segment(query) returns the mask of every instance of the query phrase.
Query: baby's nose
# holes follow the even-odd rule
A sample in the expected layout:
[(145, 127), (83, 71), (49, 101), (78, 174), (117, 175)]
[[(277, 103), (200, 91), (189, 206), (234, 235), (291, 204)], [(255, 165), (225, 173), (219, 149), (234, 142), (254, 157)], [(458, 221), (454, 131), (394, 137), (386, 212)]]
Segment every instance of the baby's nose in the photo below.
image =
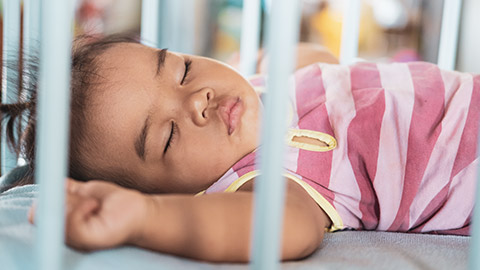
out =
[(189, 105), (191, 112), (192, 121), (197, 125), (202, 126), (206, 124), (209, 120), (209, 116), (207, 110), (212, 99), (214, 95), (213, 89), (209, 88), (203, 88), (191, 94), (189, 102)]

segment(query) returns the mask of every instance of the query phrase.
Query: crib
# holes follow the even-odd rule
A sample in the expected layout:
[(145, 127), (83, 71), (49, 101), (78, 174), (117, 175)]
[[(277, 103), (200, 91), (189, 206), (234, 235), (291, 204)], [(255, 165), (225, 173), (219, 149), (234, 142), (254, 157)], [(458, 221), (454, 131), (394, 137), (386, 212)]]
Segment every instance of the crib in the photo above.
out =
[[(63, 233), (64, 203), (63, 180), (67, 172), (68, 117), (70, 49), (72, 37), (71, 25), (73, 14), (73, 1), (55, 0), (23, 0), (24, 12), (23, 27), (24, 37), (23, 49), (28, 52), (40, 47), (41, 58), (38, 121), (36, 185), (15, 188), (0, 195), (0, 269), (132, 269), (230, 269), (284, 269), (423, 269), (480, 268), (480, 210), (475, 210), (472, 237), (404, 234), (400, 233), (347, 231), (326, 235), (321, 248), (308, 258), (302, 261), (279, 263), (279, 256), (283, 198), (285, 191), (285, 185), (281, 173), (284, 128), (280, 116), (285, 114), (287, 78), (293, 69), (294, 59), (294, 46), (297, 42), (299, 18), (299, 1), (280, 0), (264, 2), (268, 9), (267, 49), (271, 56), (268, 78), (268, 87), (272, 89), (267, 97), (261, 138), (271, 138), (263, 142), (261, 165), (263, 173), (255, 189), (255, 205), (252, 241), (252, 261), (251, 265), (227, 264), (215, 264), (193, 261), (131, 247), (124, 247), (87, 254), (76, 251), (65, 246)], [(246, 76), (254, 73), (260, 34), (260, 0), (243, 0), (243, 15), (242, 30), (240, 71)], [(441, 68), (453, 70), (455, 66), (462, 0), (445, 0), (438, 63)], [(357, 58), (361, 0), (348, 0), (345, 6), (340, 60), (342, 64), (352, 64)], [(16, 59), (20, 40), (20, 0), (4, 0), (4, 43), (3, 55), (5, 60)], [(161, 47), (159, 13), (160, 0), (142, 0), (142, 39), (147, 45)], [(2, 126), (2, 174), (16, 167), (19, 159), (6, 148), (5, 130)], [(4, 68), (3, 77), (2, 102), (7, 103), (15, 102), (8, 93), (12, 91), (11, 81), (16, 79)], [(34, 198), (38, 198), (38, 221), (35, 227), (27, 222), (26, 213)], [(181, 7), (183, 1), (170, 1), (171, 9)], [(1, 178), (14, 176), (14, 170)], [(35, 44), (32, 40), (41, 40), (41, 44)]]

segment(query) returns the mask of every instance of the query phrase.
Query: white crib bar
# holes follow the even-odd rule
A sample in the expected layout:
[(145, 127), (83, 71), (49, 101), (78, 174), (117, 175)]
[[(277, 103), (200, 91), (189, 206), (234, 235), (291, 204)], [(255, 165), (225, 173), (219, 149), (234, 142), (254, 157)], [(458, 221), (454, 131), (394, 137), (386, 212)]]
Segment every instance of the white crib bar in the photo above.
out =
[(40, 1), (36, 0), (23, 0), (24, 4), (23, 29), (23, 45), (24, 59), (28, 60), (27, 59), (39, 53), (40, 31)]
[(256, 73), (257, 61), (258, 50), (259, 46), (260, 28), (260, 0), (244, 0), (243, 3), (242, 24), (241, 28), (240, 53), (240, 71), (244, 76), (248, 76), (252, 75)]
[(361, 8), (361, 0), (345, 0), (343, 4), (344, 12), (343, 10), (342, 29), (341, 43), (340, 54), (340, 63), (346, 65), (352, 64), (358, 56), (359, 25), (360, 24)]
[[(40, 1), (36, 0), (23, 0), (23, 12), (24, 10), (23, 19), (23, 62), (24, 64), (23, 71), (30, 67), (25, 65), (39, 56), (40, 34)], [(24, 76), (22, 81), (23, 85), (27, 86), (31, 84), (31, 76)], [(26, 114), (22, 114), (22, 119), (23, 123), (28, 123), (28, 118)], [(39, 74), (32, 74), (36, 71), (32, 70), (27, 71), (36, 77)], [(21, 165), (20, 161), (24, 161), (22, 156), (20, 154), (18, 165)], [(22, 124), (22, 130), (25, 128)], [(31, 94), (29, 93), (25, 93), (26, 95)]]
[[(3, 2), (3, 57), (4, 65), (2, 65), (2, 102), (4, 104), (17, 102), (16, 91), (18, 84), (18, 71), (14, 69), (18, 66), (20, 42), (20, 16), (21, 12), (20, 5), (20, 0), (8, 0)], [(6, 133), (6, 124), (2, 125), (1, 142), (1, 173), (3, 174), (14, 168), (17, 163), (17, 158), (15, 153), (10, 150), (7, 144)], [(5, 63), (9, 65), (8, 69)]]
[(36, 220), (37, 227), (36, 234), (36, 257), (38, 269), (47, 270), (62, 270), (64, 246), (64, 214), (65, 202), (64, 181), (67, 174), (67, 160), (69, 116), (70, 75), (72, 28), (74, 10), (72, 1), (58, 0), (43, 0), (41, 8), (41, 50), (40, 75), (38, 97), (38, 112), (36, 164), (35, 180), (39, 185), (39, 190)]
[[(196, 14), (196, 6), (199, 1), (197, 0), (172, 0), (179, 6), (178, 9), (182, 12), (177, 16), (177, 21), (181, 22), (179, 30), (175, 32), (177, 38), (176, 49), (180, 52), (188, 54), (195, 54), (195, 26), (197, 17)], [(191, 8), (184, 8), (186, 7), (193, 7)]]
[(273, 0), (263, 0), (263, 1), (265, 5), (265, 9), (268, 14), (270, 14), (272, 3)]
[[(194, 54), (195, 44), (195, 10), (196, 0), (162, 0), (161, 25), (161, 42), (160, 44), (161, 48), (167, 48), (173, 51), (190, 54)], [(191, 8), (184, 8), (189, 7)]]
[(142, 0), (141, 23), (141, 39), (142, 43), (148, 46), (152, 47), (159, 48), (160, 44), (160, 18), (161, 20), (160, 11), (160, 2), (162, 1), (156, 0)]
[(438, 66), (443, 69), (450, 70), (455, 70), (459, 28), (462, 4), (462, 0), (444, 0), (443, 13), (442, 17), (441, 32), (439, 48), (438, 61)]
[(253, 220), (254, 222), (252, 244), (252, 269), (279, 269), (279, 261), (282, 239), (281, 235), (282, 229), (285, 182), (282, 173), (286, 125), (286, 109), (289, 78), (293, 70), (295, 55), (295, 46), (298, 40), (299, 12), (299, 1), (283, 0), (277, 0), (272, 3), (272, 8), (267, 33), (268, 37), (267, 44), (269, 56), (269, 69), (267, 81), (267, 91), (262, 128), (260, 154), (260, 167), (262, 173), (256, 181), (254, 199), (255, 203)]
[[(480, 269), (480, 206), (480, 165), (477, 170), (477, 179), (476, 194), (476, 198), (475, 205), (473, 213), (471, 229), (471, 234), (472, 238), (471, 238), (469, 251), (468, 270), (476, 270)], [(477, 152), (480, 152), (480, 136), (478, 139)]]

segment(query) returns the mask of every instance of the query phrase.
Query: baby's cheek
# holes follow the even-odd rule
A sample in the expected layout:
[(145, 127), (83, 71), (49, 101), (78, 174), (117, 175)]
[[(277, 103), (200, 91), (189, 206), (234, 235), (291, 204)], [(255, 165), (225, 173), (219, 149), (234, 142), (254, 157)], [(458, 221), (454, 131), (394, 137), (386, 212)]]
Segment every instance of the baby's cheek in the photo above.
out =
[(220, 179), (222, 175), (232, 167), (236, 160), (232, 156), (227, 154), (229, 151), (219, 151), (216, 153), (214, 153), (207, 159), (204, 160), (207, 161), (197, 168), (202, 176), (202, 182), (205, 186), (205, 188), (209, 186), (219, 179)]

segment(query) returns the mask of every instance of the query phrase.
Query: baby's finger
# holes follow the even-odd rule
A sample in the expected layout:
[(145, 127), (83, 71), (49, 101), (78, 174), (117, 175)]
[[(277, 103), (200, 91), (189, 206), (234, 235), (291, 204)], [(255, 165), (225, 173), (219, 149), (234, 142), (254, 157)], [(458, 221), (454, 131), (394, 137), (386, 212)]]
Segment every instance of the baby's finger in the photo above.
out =
[(76, 193), (76, 192), (78, 188), (77, 181), (74, 180), (70, 178), (66, 178), (65, 187), (67, 192), (72, 193)]
[[(67, 204), (67, 214), (72, 208), (76, 208), (77, 202), (84, 200), (86, 199), (82, 198), (81, 198), (77, 195), (72, 195), (77, 193), (80, 188), (80, 186), (82, 182), (75, 181), (71, 178), (67, 178), (66, 185), (65, 185), (67, 192), (67, 198), (66, 196)], [(35, 215), (37, 206), (36, 203), (33, 203), (30, 208), (27, 215), (30, 223), (33, 224), (35, 223)], [(87, 206), (82, 206), (87, 208), (83, 211), (87, 211), (89, 210), (88, 206), (92, 207), (92, 203), (88, 201)]]
[(71, 193), (77, 194), (81, 196), (88, 197), (92, 197), (100, 200), (110, 193), (114, 190), (120, 188), (120, 187), (110, 182), (93, 180), (86, 182), (82, 182), (71, 179), (67, 179), (67, 191)]
[(34, 224), (34, 220), (36, 208), (36, 203), (33, 203), (30, 208), (28, 212), (28, 219), (31, 224)]
[(88, 231), (90, 227), (89, 224), (91, 218), (94, 218), (100, 206), (99, 202), (93, 198), (84, 198), (77, 195), (71, 195), (72, 199), (69, 199), (66, 221), (66, 240), (68, 244), (78, 248), (87, 249), (90, 240), (91, 232)]
[(74, 214), (76, 216), (85, 217), (92, 214), (99, 206), (99, 202), (95, 199), (90, 197), (85, 197), (75, 194), (68, 194), (67, 197), (67, 218), (70, 218), (70, 215)]

